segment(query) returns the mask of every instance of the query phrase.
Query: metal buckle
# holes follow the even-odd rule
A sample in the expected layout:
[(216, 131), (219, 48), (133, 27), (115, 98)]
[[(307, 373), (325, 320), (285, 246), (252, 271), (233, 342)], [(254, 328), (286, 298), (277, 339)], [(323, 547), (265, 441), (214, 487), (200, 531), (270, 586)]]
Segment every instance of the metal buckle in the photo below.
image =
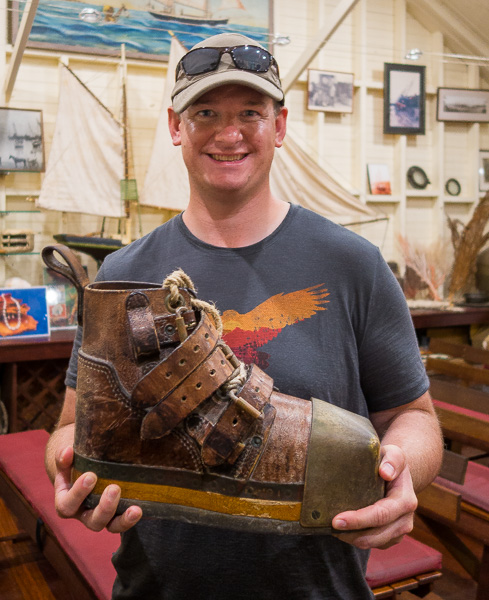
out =
[(231, 348), (221, 340), (219, 343), (222, 349), (226, 359), (228, 360), (235, 369), (239, 368), (241, 363), (240, 362), (235, 355)]
[(248, 402), (242, 398), (238, 396), (234, 390), (231, 390), (228, 395), (231, 400), (235, 403), (237, 407), (248, 414), (255, 419), (263, 418), (263, 413), (259, 411), (255, 408)]

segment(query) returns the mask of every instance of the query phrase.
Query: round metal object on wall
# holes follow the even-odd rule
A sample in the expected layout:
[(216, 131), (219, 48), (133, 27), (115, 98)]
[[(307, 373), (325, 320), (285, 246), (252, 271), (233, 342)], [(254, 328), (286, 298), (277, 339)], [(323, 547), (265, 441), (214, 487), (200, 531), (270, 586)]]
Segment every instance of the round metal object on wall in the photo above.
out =
[(459, 182), (455, 179), (453, 178), (449, 178), (451, 179), (448, 179), (445, 185), (445, 189), (448, 194), (452, 196), (457, 196), (460, 194), (461, 190), (461, 186)]
[(407, 176), (408, 181), (414, 189), (425, 189), (430, 182), (426, 174), (422, 168), (417, 166), (413, 166), (408, 169)]

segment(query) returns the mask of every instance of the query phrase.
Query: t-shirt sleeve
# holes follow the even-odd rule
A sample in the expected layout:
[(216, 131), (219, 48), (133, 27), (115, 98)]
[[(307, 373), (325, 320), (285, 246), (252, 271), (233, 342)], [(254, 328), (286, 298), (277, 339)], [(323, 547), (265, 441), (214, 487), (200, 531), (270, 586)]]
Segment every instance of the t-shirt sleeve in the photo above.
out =
[[(82, 340), (82, 334), (83, 330), (81, 326), (78, 326), (73, 345), (71, 356), (65, 378), (65, 385), (68, 387), (76, 388), (77, 380), (78, 354)], [(103, 264), (97, 274), (96, 281), (103, 281), (104, 277)]]
[(429, 381), (422, 361), (416, 336), (410, 313), (402, 290), (390, 269), (379, 253), (379, 258), (368, 304), (368, 309), (362, 338), (359, 344), (359, 357), (361, 384), (370, 413), (391, 408), (413, 401), (425, 393), (429, 387)]

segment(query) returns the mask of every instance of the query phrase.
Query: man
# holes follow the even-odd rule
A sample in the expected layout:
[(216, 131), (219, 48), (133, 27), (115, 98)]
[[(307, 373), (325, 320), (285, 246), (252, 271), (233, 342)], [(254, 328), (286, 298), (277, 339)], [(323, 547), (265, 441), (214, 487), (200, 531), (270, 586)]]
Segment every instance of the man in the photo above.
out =
[(393, 545), (412, 529), (417, 491), (429, 484), (440, 466), (442, 444), (412, 324), (399, 286), (377, 249), (360, 237), (298, 206), (291, 206), (270, 194), (269, 176), (274, 150), (283, 144), (287, 115), (275, 60), (253, 41), (238, 34), (219, 34), (195, 46), (179, 64), (168, 123), (174, 144), (181, 146), (190, 181), (189, 206), (184, 213), (105, 260), (97, 279), (159, 281), (180, 266), (195, 282), (200, 299), (215, 301), (224, 318), (224, 337), (240, 359), (257, 364), (271, 375), (280, 391), (300, 398), (316, 397), (369, 417), (383, 440), (380, 473), (387, 483), (387, 496), (372, 506), (336, 515), (333, 524), (337, 531), (334, 536), (286, 536), (247, 533), (141, 518), (141, 508), (134, 506), (114, 517), (120, 491), (115, 484), (107, 487), (96, 509), (84, 510), (83, 501), (95, 484), (95, 475), (86, 472), (71, 487), (69, 474), (73, 451), (77, 341), (67, 377), (68, 392), (57, 429), (50, 440), (46, 455), (47, 470), (55, 482), (56, 507), (61, 516), (79, 518), (89, 529), (123, 532), (121, 548), (113, 559), (118, 572), (113, 598), (237, 600), (242, 599), (360, 599), (372, 597), (364, 578), (369, 548)]

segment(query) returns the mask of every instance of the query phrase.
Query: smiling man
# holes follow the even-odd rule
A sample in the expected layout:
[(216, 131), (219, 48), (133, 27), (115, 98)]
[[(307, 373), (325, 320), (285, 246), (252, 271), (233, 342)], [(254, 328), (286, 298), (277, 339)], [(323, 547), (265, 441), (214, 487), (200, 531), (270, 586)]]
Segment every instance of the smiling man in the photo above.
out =
[(300, 398), (315, 397), (371, 419), (382, 441), (380, 474), (386, 483), (386, 496), (371, 506), (337, 515), (332, 523), (336, 530), (331, 536), (261, 534), (160, 520), (141, 520), (141, 508), (133, 505), (121, 515), (115, 515), (121, 490), (115, 485), (107, 486), (96, 509), (84, 510), (83, 501), (95, 485), (95, 475), (86, 473), (70, 485), (79, 333), (66, 379), (68, 390), (57, 430), (51, 437), (46, 456), (47, 469), (55, 484), (57, 512), (65, 518), (77, 518), (91, 529), (122, 532), (122, 544), (113, 561), (118, 573), (112, 598), (147, 598), (153, 600), (359, 600), (373, 597), (364, 578), (369, 548), (393, 545), (412, 529), (417, 491), (423, 489), (437, 474), (443, 445), (429, 395), (427, 380), (407, 306), (399, 286), (377, 248), (360, 237), (303, 208), (287, 204), (270, 193), (269, 173), (275, 149), (281, 147), (286, 131), (287, 111), (275, 59), (254, 41), (237, 34), (219, 34), (198, 44), (179, 62), (168, 122), (174, 145), (181, 146), (190, 181), (189, 205), (185, 212), (105, 260), (98, 275), (98, 280), (161, 281), (179, 266), (194, 280), (201, 299), (215, 302), (223, 316), (225, 338), (238, 356), (261, 365), (283, 393)]

